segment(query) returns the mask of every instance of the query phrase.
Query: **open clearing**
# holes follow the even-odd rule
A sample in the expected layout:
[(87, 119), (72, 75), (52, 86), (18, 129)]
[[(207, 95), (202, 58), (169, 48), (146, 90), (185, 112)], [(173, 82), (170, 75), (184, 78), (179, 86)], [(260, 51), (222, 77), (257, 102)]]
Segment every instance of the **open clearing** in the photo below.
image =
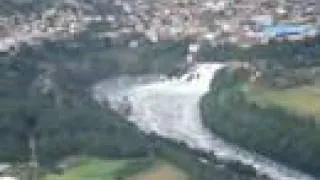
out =
[(147, 171), (137, 174), (131, 177), (127, 178), (127, 180), (186, 180), (188, 179), (188, 175), (187, 177), (186, 173), (170, 164), (166, 162), (157, 162), (155, 166)]
[(261, 107), (265, 107), (271, 105), (275, 105), (288, 110), (290, 112), (295, 113), (298, 115), (305, 115), (309, 116), (310, 115), (314, 116), (320, 120), (320, 87), (314, 86), (305, 86), (301, 87), (294, 88), (281, 90), (265, 89), (254, 87), (252, 87), (247, 95), (249, 100), (257, 102)]
[(126, 165), (128, 161), (124, 160), (106, 160), (90, 159), (85, 162), (84, 162), (80, 165), (76, 167), (70, 169), (61, 175), (49, 175), (44, 179), (47, 180), (115, 180), (114, 175), (115, 177), (115, 173)]
[[(91, 159), (92, 158), (84, 160), (79, 166), (68, 169), (63, 174), (59, 175), (52, 174), (47, 176), (42, 180), (116, 180), (119, 171), (125, 169), (130, 160), (107, 160)], [(161, 161), (157, 161), (153, 166), (144, 171), (129, 177), (125, 180), (187, 180), (187, 175), (181, 170), (177, 168), (173, 165), (167, 162)]]

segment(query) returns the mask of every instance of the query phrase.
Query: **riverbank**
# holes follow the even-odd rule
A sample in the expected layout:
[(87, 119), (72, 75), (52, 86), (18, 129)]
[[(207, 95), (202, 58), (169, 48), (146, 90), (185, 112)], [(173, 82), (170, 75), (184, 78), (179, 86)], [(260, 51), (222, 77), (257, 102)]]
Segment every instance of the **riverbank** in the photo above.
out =
[(276, 161), (281, 162), (287, 166), (296, 168), (318, 177), (320, 176), (318, 169), (320, 168), (319, 159), (320, 152), (319, 139), (318, 135), (320, 131), (314, 124), (314, 119), (312, 118), (298, 116), (283, 109), (272, 105), (264, 107), (248, 98), (250, 86), (249, 80), (250, 72), (244, 69), (231, 70), (227, 68), (218, 73), (212, 83), (210, 92), (202, 98), (201, 105), (203, 119), (205, 124), (216, 134), (227, 140), (240, 146), (250, 151), (259, 153)]
[[(173, 140), (164, 139), (156, 136), (152, 138), (142, 132), (134, 125), (118, 115), (108, 107), (103, 109), (93, 101), (88, 90), (91, 84), (103, 78), (115, 76), (121, 73), (133, 74), (152, 73), (169, 73), (178, 63), (183, 62), (185, 46), (183, 42), (168, 42), (151, 46), (146, 45), (134, 50), (126, 47), (118, 48), (106, 48), (95, 41), (84, 36), (72, 41), (59, 41), (55, 42), (47, 41), (41, 46), (32, 47), (24, 45), (16, 55), (1, 57), (0, 72), (2, 76), (0, 92), (0, 116), (3, 120), (0, 124), (3, 128), (0, 132), (0, 147), (7, 147), (0, 150), (0, 160), (4, 162), (17, 163), (25, 163), (29, 160), (28, 135), (29, 131), (34, 129), (37, 139), (37, 149), (41, 170), (48, 174), (54, 169), (56, 163), (67, 156), (81, 154), (101, 158), (128, 159), (154, 156), (154, 159), (161, 158), (173, 164), (186, 172), (195, 180), (212, 180), (212, 176), (218, 179), (241, 179), (245, 180), (251, 178), (256, 180), (267, 179), (258, 175), (249, 167), (243, 166), (239, 163), (217, 163), (212, 156), (207, 156), (200, 152), (191, 150), (184, 144), (180, 144)], [(41, 77), (48, 80), (50, 86), (41, 83)], [(34, 118), (36, 122), (30, 127), (28, 118)], [(50, 88), (42, 92), (42, 86)], [(77, 46), (69, 46), (76, 42)], [(201, 157), (207, 157), (203, 162)], [(21, 101), (22, 97), (26, 101)]]

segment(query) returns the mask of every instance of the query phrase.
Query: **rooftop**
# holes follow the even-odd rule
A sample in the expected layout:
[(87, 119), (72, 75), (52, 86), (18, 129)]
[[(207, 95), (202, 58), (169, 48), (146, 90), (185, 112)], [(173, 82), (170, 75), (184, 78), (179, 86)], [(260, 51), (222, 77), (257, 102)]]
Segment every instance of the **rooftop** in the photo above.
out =
[(11, 165), (7, 163), (4, 163), (0, 164), (0, 173), (2, 173), (12, 167), (11, 166)]

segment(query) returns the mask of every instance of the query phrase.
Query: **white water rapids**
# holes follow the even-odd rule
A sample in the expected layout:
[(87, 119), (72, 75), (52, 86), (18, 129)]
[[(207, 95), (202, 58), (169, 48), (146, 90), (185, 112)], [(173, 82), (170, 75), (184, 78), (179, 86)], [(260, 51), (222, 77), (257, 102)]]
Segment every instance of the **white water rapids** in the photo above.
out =
[[(314, 178), (295, 170), (291, 169), (257, 154), (249, 152), (226, 142), (222, 139), (216, 136), (203, 126), (200, 116), (198, 104), (200, 99), (209, 89), (210, 82), (217, 70), (224, 66), (220, 64), (199, 64), (192, 70), (179, 79), (167, 79), (154, 76), (144, 77), (128, 77), (128, 76), (111, 79), (96, 84), (93, 89), (93, 95), (96, 100), (100, 102), (108, 100), (112, 108), (119, 110), (123, 104), (124, 97), (128, 97), (132, 110), (127, 120), (135, 123), (141, 129), (146, 132), (155, 132), (161, 136), (185, 142), (191, 148), (199, 149), (207, 152), (213, 151), (217, 158), (228, 160), (237, 160), (244, 164), (254, 167), (258, 173), (267, 175), (271, 178), (277, 180), (312, 180)], [(197, 73), (200, 76), (188, 81), (187, 78)]]

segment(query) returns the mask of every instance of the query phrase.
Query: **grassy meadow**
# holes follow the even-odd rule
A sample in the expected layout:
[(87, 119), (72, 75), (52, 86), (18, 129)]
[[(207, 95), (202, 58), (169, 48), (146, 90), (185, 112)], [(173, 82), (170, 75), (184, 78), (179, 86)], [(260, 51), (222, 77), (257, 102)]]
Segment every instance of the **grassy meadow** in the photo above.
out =
[(170, 163), (161, 161), (162, 162), (157, 162), (154, 166), (148, 170), (134, 175), (126, 179), (129, 180), (188, 180), (188, 177), (186, 173), (179, 169), (175, 167), (171, 164)]
[(313, 116), (320, 120), (320, 86), (305, 86), (287, 89), (280, 90), (270, 89), (266, 89), (264, 88), (251, 86), (248, 94), (247, 92), (248, 99), (257, 103), (260, 107), (272, 106), (274, 105), (287, 110), (291, 113), (294, 113), (298, 115), (305, 116)]
[(71, 168), (66, 170), (61, 174), (51, 174), (44, 177), (43, 180), (116, 180), (120, 179), (127, 180), (187, 180), (187, 174), (168, 162), (160, 161), (155, 162), (152, 166), (145, 168), (140, 172), (135, 173), (131, 175), (127, 174), (122, 176), (121, 172), (125, 171), (129, 168), (130, 164), (133, 160), (105, 160), (90, 158), (82, 160), (80, 165)]

